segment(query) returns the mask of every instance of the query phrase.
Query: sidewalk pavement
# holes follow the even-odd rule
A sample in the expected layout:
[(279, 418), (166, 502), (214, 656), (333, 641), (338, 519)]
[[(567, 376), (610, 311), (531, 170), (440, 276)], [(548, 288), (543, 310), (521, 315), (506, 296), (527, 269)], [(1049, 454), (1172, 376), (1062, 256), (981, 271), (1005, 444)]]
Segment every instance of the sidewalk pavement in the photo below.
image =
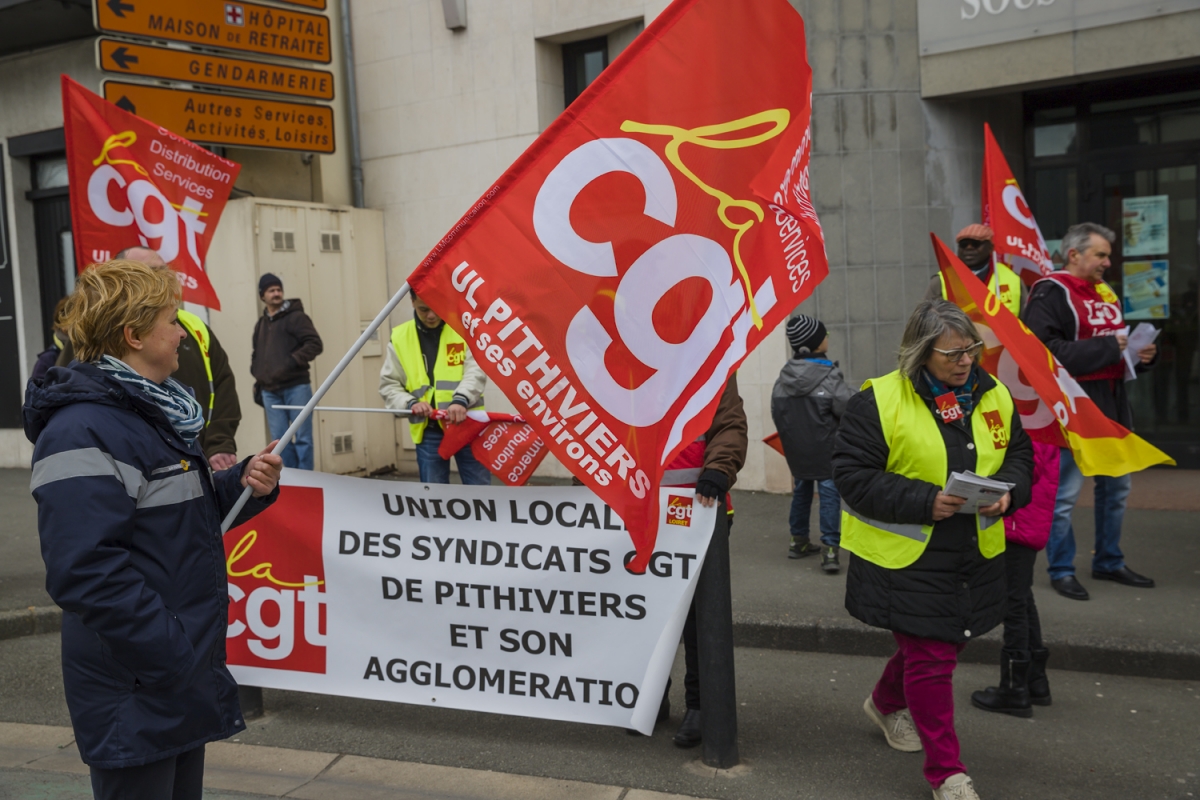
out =
[[(560, 800), (679, 800), (681, 796), (618, 786), (365, 757), (349, 754), (310, 751), (218, 741), (205, 747), (205, 800), (280, 797), (308, 800), (375, 800)], [(0, 722), (0, 796), (22, 800), (48, 797), (83, 800), (92, 797), (88, 767), (81, 762), (71, 727)]]
[[(1081, 505), (1074, 514), (1079, 554), (1076, 561), (1079, 578), (1092, 594), (1090, 602), (1068, 600), (1051, 591), (1043, 557), (1039, 557), (1034, 590), (1054, 668), (1161, 678), (1189, 678), (1200, 674), (1200, 543), (1194, 514), (1200, 510), (1200, 471), (1157, 469), (1135, 475), (1130, 507), (1126, 515), (1122, 544), (1131, 567), (1156, 579), (1159, 587), (1145, 591), (1091, 579), (1088, 555), (1094, 529), (1092, 510)], [(887, 655), (894, 648), (890, 634), (858, 623), (843, 609), (845, 569), (837, 577), (821, 573), (818, 558), (787, 560), (790, 496), (734, 491), (736, 513), (730, 542), (736, 643), (741, 646), (858, 655)], [(29, 470), (0, 469), (0, 639), (58, 630), (60, 613), (46, 594), (36, 526), (36, 506), (28, 492)], [(996, 664), (1001, 632), (997, 628), (964, 653), (964, 660)], [(818, 542), (817, 509), (814, 505), (810, 539)]]
[[(516, 787), (522, 798), (606, 798), (636, 800), (694, 797), (747, 800), (928, 800), (931, 792), (921, 775), (921, 755), (893, 751), (860, 708), (886, 662), (881, 658), (740, 648), (735, 651), (739, 745), (744, 764), (732, 775), (698, 767), (699, 750), (679, 750), (670, 740), (682, 718), (682, 652), (674, 662), (671, 718), (650, 737), (633, 737), (618, 728), (265, 689), (266, 714), (230, 741), (211, 747), (208, 800), (281, 793), (288, 786), (299, 786), (286, 797), (433, 799), (510, 798), (507, 787)], [(1051, 663), (1052, 707), (1038, 707), (1030, 720), (978, 711), (969, 705), (969, 692), (996, 682), (996, 665), (961, 664), (954, 674), (955, 717), (964, 760), (984, 800), (1186, 800), (1200, 796), (1200, 750), (1196, 748), (1200, 682), (1162, 680), (1054, 670)], [(58, 635), (48, 634), (0, 641), (0, 721), (57, 727), (41, 740), (28, 733), (8, 737), (0, 724), (0, 756), (15, 737), (21, 747), (65, 744), (69, 721), (60, 676)], [(86, 798), (86, 790), (74, 772), (38, 772), (0, 759), (0, 797)], [(82, 765), (70, 750), (46, 749), (16, 763), (82, 772)], [(41, 776), (41, 794), (29, 787), (30, 775)]]

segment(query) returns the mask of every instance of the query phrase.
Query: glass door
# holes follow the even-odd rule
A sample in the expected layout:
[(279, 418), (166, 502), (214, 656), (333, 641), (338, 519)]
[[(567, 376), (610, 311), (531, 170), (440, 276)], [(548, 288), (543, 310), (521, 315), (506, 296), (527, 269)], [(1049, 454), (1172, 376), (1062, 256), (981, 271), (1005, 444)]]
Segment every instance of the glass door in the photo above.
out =
[(1095, 163), (1090, 170), (1089, 215), (1118, 234), (1113, 247), (1112, 266), (1104, 276), (1121, 297), (1127, 322), (1132, 328), (1145, 320), (1159, 328), (1159, 361), (1154, 369), (1128, 385), (1138, 433), (1183, 462), (1193, 461), (1200, 452), (1200, 273), (1198, 266), (1197, 163), (1194, 155), (1175, 159), (1132, 159)]

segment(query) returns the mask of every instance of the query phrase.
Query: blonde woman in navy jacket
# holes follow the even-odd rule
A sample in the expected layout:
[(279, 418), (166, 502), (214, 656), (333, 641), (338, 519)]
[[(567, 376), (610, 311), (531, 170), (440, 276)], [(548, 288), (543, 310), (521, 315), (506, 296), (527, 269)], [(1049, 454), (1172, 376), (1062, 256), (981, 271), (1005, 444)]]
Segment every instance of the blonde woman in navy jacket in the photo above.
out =
[(49, 370), (43, 381), (29, 383), (24, 410), (25, 432), (35, 445), (31, 489), (38, 504), (38, 525), (49, 593), (62, 610), (62, 663), (66, 697), (80, 754), (90, 768), (95, 798), (198, 800), (201, 795), (205, 743), (231, 736), (244, 728), (234, 681), (224, 663), (228, 594), (220, 523), (246, 485), (254, 492), (237, 521), (240, 525), (275, 500), (282, 459), (266, 451), (214, 474), (196, 441), (204, 422), (202, 410), (189, 390), (169, 377), (178, 366), (177, 348), (185, 335), (176, 318), (180, 289), (173, 273), (130, 261), (113, 261), (84, 270), (66, 311), (66, 323), (78, 361)]

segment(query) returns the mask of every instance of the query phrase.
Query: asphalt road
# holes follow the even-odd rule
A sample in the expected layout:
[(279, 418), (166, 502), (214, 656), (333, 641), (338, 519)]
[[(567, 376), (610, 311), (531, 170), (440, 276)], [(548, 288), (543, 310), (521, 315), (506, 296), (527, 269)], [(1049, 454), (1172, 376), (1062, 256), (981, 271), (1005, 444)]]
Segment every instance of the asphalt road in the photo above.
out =
[[(930, 793), (920, 773), (921, 756), (892, 751), (859, 708), (882, 667), (882, 659), (740, 648), (737, 652), (740, 747), (749, 772), (737, 778), (700, 777), (684, 767), (700, 753), (676, 749), (669, 740), (681, 717), (681, 664), (676, 663), (673, 718), (650, 738), (629, 736), (619, 729), (269, 690), (264, 693), (269, 714), (236, 738), (246, 743), (351, 754), (593, 782), (715, 798), (857, 800), (926, 799)], [(1200, 795), (1200, 681), (1173, 681), (1051, 671), (1054, 706), (1038, 709), (1032, 721), (987, 714), (969, 707), (969, 692), (996, 679), (995, 668), (964, 663), (956, 675), (957, 716), (964, 757), (983, 799), (1178, 800)], [(0, 721), (69, 725), (60, 682), (58, 636), (53, 634), (0, 641)]]

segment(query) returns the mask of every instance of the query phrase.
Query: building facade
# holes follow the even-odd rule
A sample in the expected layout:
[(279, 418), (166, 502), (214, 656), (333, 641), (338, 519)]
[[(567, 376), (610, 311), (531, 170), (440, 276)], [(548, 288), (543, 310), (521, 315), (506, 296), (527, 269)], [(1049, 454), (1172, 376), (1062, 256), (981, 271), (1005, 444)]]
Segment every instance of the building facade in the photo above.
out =
[[(1134, 313), (1161, 328), (1159, 366), (1132, 388), (1139, 432), (1189, 466), (1200, 466), (1200, 339), (1196, 209), (1200, 160), (1200, 1), (1184, 0), (790, 0), (805, 21), (813, 80), (812, 194), (825, 234), (830, 274), (800, 310), (823, 319), (831, 334), (831, 351), (852, 384), (891, 370), (905, 321), (936, 271), (928, 233), (947, 238), (979, 216), (984, 121), (990, 124), (1051, 246), (1074, 221), (1096, 220), (1119, 232), (1109, 279)], [(397, 287), (461, 215), (607, 64), (667, 5), (666, 0), (349, 0), (366, 206), (382, 211), (388, 288)], [(46, 295), (33, 216), (43, 172), (51, 182), (54, 168), (22, 150), (20, 137), (61, 126), (56, 79), (64, 68), (84, 83), (97, 81), (87, 30), (71, 42), (29, 48), (0, 59), (0, 104), (21, 114), (3, 114), (6, 250), (20, 277), (16, 289), (24, 333), (17, 367), (3, 363), (0, 409), (16, 407), (28, 364), (40, 346)], [(791, 485), (784, 461), (759, 442), (773, 430), (769, 410), (770, 390), (788, 350), (780, 330), (744, 362), (738, 376), (750, 423), (751, 455), (739, 481), (743, 488), (786, 492)], [(350, 196), (345, 137), (334, 156), (318, 156), (319, 177), (298, 156), (245, 151), (248, 166), (238, 186), (261, 197), (342, 202)], [(546, 473), (565, 475), (560, 465), (547, 464)], [(503, 399), (489, 396), (489, 407), (504, 408)]]

